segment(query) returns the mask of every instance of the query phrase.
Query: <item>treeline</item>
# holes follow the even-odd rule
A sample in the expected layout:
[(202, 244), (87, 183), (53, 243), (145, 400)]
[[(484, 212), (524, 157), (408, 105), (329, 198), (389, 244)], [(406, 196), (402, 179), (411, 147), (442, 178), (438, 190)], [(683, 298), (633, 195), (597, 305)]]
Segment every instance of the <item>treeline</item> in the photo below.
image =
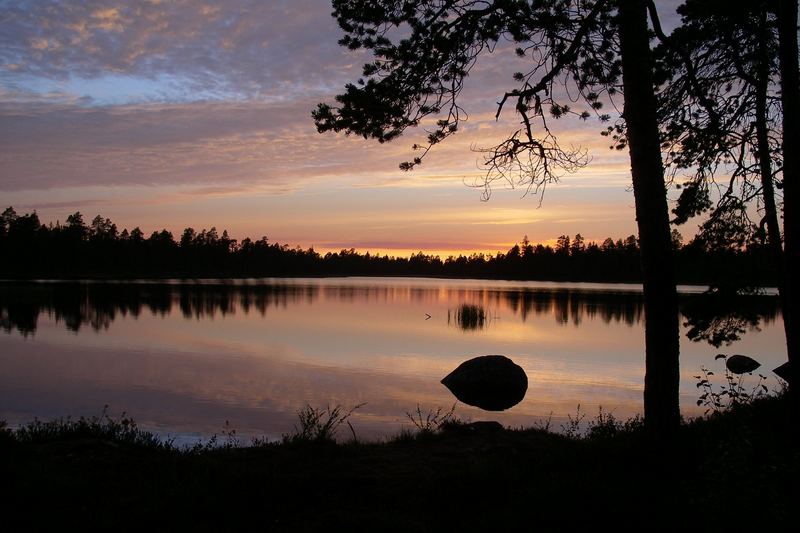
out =
[[(155, 231), (147, 237), (139, 228), (120, 230), (110, 219), (97, 216), (87, 225), (79, 212), (69, 216), (65, 223), (43, 224), (36, 213), (20, 215), (10, 206), (0, 216), (0, 276), (13, 279), (58, 278), (130, 278), (337, 276), (352, 275), (377, 276), (421, 276), (498, 279), (631, 282), (640, 281), (639, 244), (635, 236), (614, 240), (609, 238), (601, 243), (587, 242), (579, 235), (560, 237), (555, 246), (530, 243), (527, 238), (506, 252), (494, 255), (476, 254), (444, 258), (419, 252), (406, 258), (359, 253), (352, 249), (322, 255), (314, 250), (268, 242), (268, 238), (235, 240), (226, 231), (185, 229), (177, 240), (168, 230)], [(681, 244), (679, 234), (673, 232), (679, 283), (766, 285), (774, 283), (774, 272), (767, 249), (758, 243), (740, 244), (723, 247), (696, 239), (686, 245)]]

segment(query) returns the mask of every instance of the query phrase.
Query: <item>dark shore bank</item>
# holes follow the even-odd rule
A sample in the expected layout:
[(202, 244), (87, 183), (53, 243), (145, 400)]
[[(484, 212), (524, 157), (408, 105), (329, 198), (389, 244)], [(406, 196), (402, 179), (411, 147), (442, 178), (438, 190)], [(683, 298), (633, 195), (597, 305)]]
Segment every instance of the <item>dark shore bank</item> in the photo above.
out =
[(452, 425), (438, 431), (402, 435), (382, 443), (336, 442), (326, 439), (288, 438), (282, 443), (225, 446), (179, 449), (137, 429), (129, 421), (103, 420), (32, 424), (19, 430), (0, 432), (0, 469), (6, 490), (2, 507), (6, 531), (113, 529), (252, 531), (355, 530), (453, 531), (464, 530), (572, 530), (605, 525), (618, 529), (664, 529), (722, 531), (752, 525), (762, 531), (787, 529), (797, 511), (799, 450), (784, 397), (768, 397), (718, 415), (685, 423), (673, 442), (651, 442), (637, 423), (621, 424), (613, 420), (595, 421), (591, 432), (580, 438), (538, 429), (515, 430)]

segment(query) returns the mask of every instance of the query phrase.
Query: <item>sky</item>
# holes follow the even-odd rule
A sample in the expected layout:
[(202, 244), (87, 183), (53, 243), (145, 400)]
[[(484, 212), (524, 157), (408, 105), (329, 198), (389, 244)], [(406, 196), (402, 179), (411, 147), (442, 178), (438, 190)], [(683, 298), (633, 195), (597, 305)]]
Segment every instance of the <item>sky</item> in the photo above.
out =
[[(489, 200), (482, 201), (482, 188), (473, 186), (484, 176), (479, 148), (495, 145), (520, 126), (511, 112), (495, 120), (496, 102), (520, 66), (511, 46), (499, 45), (493, 54), (482, 56), (468, 76), (461, 103), (470, 115), (460, 132), (436, 147), (413, 172), (400, 171), (399, 164), (415, 156), (410, 146), (426, 137), (423, 129), (412, 130), (387, 145), (334, 133), (318, 134), (310, 114), (319, 102), (330, 102), (346, 83), (357, 79), (367, 55), (337, 46), (340, 33), (328, 0), (275, 0), (8, 1), (0, 0), (0, 203), (22, 212), (36, 211), (44, 222), (62, 221), (78, 210), (89, 220), (98, 214), (113, 220), (119, 228), (139, 226), (146, 234), (166, 227), (178, 238), (184, 227), (227, 229), (232, 238), (267, 236), (269, 240), (324, 252), (348, 248), (400, 256), (419, 251), (443, 255), (504, 251), (527, 235), (532, 242), (553, 242), (559, 235), (580, 233), (587, 241), (636, 234), (628, 152), (611, 151), (597, 121), (561, 120), (553, 126), (562, 145), (586, 148), (592, 160), (588, 166), (548, 187), (543, 198), (496, 183)], [(674, 19), (675, 0), (657, 2), (667, 28)]]

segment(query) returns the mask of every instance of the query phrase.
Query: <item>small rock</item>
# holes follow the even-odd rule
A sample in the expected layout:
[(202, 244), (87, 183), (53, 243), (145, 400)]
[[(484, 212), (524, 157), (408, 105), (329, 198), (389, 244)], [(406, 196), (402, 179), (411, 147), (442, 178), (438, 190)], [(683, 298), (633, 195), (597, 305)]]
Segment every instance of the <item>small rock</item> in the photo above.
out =
[(452, 424), (443, 426), (443, 430), (453, 433), (494, 433), (504, 431), (505, 428), (498, 421), (475, 421), (477, 422)]

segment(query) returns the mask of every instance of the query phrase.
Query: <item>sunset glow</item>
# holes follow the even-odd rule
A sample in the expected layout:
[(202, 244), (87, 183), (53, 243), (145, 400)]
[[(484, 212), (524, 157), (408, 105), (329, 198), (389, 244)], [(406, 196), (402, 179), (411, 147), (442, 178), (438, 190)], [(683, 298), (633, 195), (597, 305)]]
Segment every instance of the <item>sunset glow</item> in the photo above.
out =
[(434, 149), (414, 172), (399, 171), (398, 164), (414, 156), (411, 145), (425, 138), (423, 127), (389, 144), (317, 132), (309, 114), (318, 102), (331, 101), (347, 81), (357, 78), (365, 56), (337, 46), (339, 31), (326, 0), (283, 3), (228, 0), (221, 2), (90, 2), (68, 6), (37, 2), (6, 5), (0, 24), (0, 142), (3, 148), (0, 178), (3, 206), (13, 205), (20, 212), (36, 211), (43, 222), (62, 221), (77, 210), (90, 219), (97, 214), (110, 218), (121, 228), (140, 226), (145, 234), (165, 228), (177, 235), (186, 227), (227, 229), (233, 238), (268, 236), (269, 240), (324, 252), (350, 248), (379, 254), (406, 255), (419, 251), (442, 256), (503, 251), (527, 235), (532, 242), (550, 242), (560, 235), (580, 233), (589, 241), (636, 233), (627, 154), (610, 150), (597, 121), (562, 120), (554, 127), (563, 144), (585, 147), (593, 160), (589, 166), (549, 187), (540, 206), (540, 196), (496, 183), (489, 202), (481, 202), (482, 155), (474, 150), (494, 144), (519, 126), (511, 112), (494, 121), (495, 103), (517, 67), (511, 49), (501, 47), (476, 65), (468, 80), (463, 103), (470, 115), (461, 133)]

